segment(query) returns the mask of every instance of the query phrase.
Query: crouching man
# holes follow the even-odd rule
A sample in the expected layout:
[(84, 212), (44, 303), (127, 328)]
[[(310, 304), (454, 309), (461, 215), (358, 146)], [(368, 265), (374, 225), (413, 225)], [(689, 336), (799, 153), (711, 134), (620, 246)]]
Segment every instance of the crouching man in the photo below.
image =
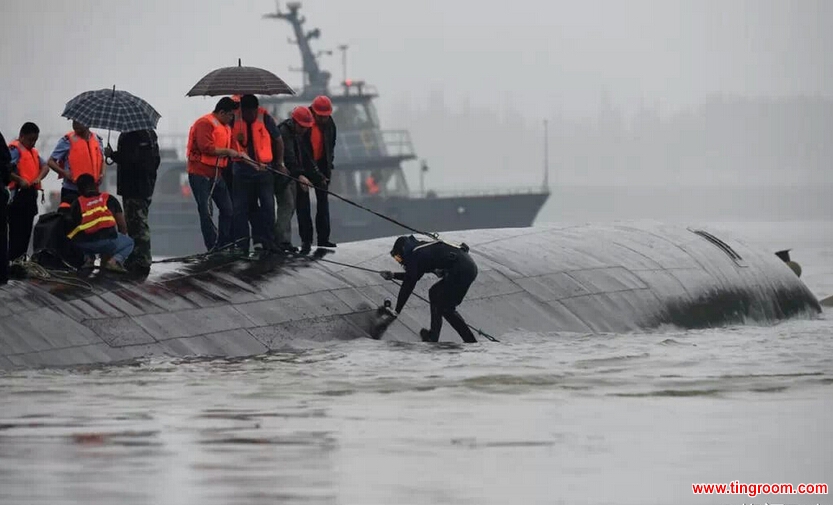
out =
[(422, 329), (419, 334), (424, 342), (438, 342), (444, 317), (466, 343), (473, 343), (477, 341), (468, 325), (456, 309), (461, 304), (478, 273), (477, 266), (468, 253), (468, 246), (455, 246), (439, 240), (426, 242), (418, 240), (412, 236), (402, 236), (396, 240), (390, 254), (404, 269), (404, 272), (381, 271), (380, 275), (387, 280), (397, 279), (402, 281), (395, 310), (390, 314), (395, 318), (403, 309), (418, 281), (427, 273), (433, 273), (441, 278), (429, 290), (431, 322), (430, 329)]
[(68, 215), (69, 223), (67, 229), (71, 230), (67, 235), (74, 247), (85, 255), (84, 269), (93, 267), (96, 254), (101, 254), (101, 268), (118, 273), (126, 273), (124, 262), (134, 248), (134, 241), (127, 234), (127, 227), (122, 208), (117, 199), (106, 193), (99, 193), (95, 180), (91, 175), (85, 174), (78, 177), (76, 183), (80, 197), (71, 205)]

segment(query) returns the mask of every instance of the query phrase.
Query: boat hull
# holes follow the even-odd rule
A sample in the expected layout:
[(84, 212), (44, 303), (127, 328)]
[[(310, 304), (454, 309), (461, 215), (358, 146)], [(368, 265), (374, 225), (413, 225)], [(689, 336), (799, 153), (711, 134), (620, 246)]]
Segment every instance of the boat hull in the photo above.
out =
[[(386, 299), (395, 299), (398, 287), (373, 272), (395, 267), (388, 254), (392, 238), (347, 243), (333, 256), (269, 257), (254, 261), (214, 258), (192, 263), (155, 264), (153, 276), (141, 283), (113, 277), (91, 278), (89, 288), (43, 280), (14, 281), (0, 290), (0, 369), (118, 363), (153, 356), (250, 356), (318, 342), (371, 337), (374, 309)], [(790, 317), (815, 315), (821, 311), (820, 303), (788, 266), (771, 252), (757, 250), (742, 241), (664, 225), (586, 225), (462, 231), (443, 235), (447, 240), (467, 242), (480, 273), (459, 310), (469, 323), (504, 341), (506, 332), (543, 332), (555, 338), (569, 338), (569, 334), (646, 331), (665, 325), (699, 328), (731, 324), (769, 324)], [(426, 276), (403, 312), (386, 330), (383, 339), (419, 342), (419, 329), (428, 325), (427, 291), (431, 284)], [(440, 340), (460, 341), (455, 332), (445, 325)]]
[[(531, 226), (548, 197), (548, 193), (528, 193), (427, 198), (393, 197), (360, 200), (360, 204), (413, 228), (429, 232), (442, 232), (473, 229), (524, 227)], [(179, 198), (164, 198), (153, 201), (149, 216), (153, 239), (152, 247), (154, 255), (166, 257), (179, 256), (205, 251), (196, 205), (193, 201)], [(329, 197), (332, 234), (330, 238), (337, 243), (349, 242), (396, 235), (406, 232), (402, 227), (334, 197)], [(300, 239), (297, 233), (297, 219), (293, 217), (293, 242), (299, 246)], [(313, 221), (315, 216), (315, 205), (313, 201)]]

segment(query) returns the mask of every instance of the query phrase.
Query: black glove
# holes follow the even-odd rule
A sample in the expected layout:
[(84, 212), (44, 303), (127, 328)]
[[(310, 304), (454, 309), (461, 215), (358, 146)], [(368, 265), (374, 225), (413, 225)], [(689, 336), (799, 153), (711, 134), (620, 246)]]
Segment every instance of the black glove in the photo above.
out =
[(382, 278), (386, 280), (392, 280), (393, 278), (393, 273), (390, 271), (380, 271), (379, 273)]

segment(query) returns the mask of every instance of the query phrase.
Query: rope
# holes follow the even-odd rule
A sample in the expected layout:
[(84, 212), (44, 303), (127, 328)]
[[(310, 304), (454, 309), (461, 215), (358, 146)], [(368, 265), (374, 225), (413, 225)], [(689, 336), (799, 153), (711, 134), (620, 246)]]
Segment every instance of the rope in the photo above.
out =
[(248, 240), (248, 237), (238, 239), (220, 247), (215, 247), (208, 251), (201, 253), (197, 253), (189, 255), (156, 260), (152, 260), (152, 264), (162, 263), (183, 262), (205, 258), (225, 251), (234, 247), (239, 243), (245, 240)]
[(77, 278), (73, 273), (56, 270), (47, 269), (41, 265), (32, 261), (21, 260), (17, 260), (11, 265), (18, 265), (23, 268), (28, 278), (33, 278), (55, 283), (88, 290), (93, 292), (94, 288), (90, 283)]
[(299, 179), (275, 169), (268, 165), (252, 160), (242, 160), (246, 163), (258, 168), (264, 169), (304, 185), (308, 186), (313, 189), (324, 192), (349, 204), (366, 211), (388, 221), (408, 230), (438, 240), (439, 238), (437, 233), (426, 232), (412, 227), (390, 217), (361, 205), (353, 201), (327, 189), (310, 184), (303, 183)]

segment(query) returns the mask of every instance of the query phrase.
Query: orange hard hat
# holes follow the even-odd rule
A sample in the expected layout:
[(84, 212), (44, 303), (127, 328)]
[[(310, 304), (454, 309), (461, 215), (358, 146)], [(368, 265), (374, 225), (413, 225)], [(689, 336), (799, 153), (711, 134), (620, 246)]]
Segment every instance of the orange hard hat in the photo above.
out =
[(308, 128), (314, 126), (314, 120), (312, 114), (308, 108), (303, 106), (299, 106), (294, 108), (291, 114), (291, 118), (298, 124), (303, 127)]
[(333, 111), (332, 102), (328, 97), (323, 95), (319, 95), (312, 101), (311, 107), (314, 113), (321, 116), (330, 116)]

